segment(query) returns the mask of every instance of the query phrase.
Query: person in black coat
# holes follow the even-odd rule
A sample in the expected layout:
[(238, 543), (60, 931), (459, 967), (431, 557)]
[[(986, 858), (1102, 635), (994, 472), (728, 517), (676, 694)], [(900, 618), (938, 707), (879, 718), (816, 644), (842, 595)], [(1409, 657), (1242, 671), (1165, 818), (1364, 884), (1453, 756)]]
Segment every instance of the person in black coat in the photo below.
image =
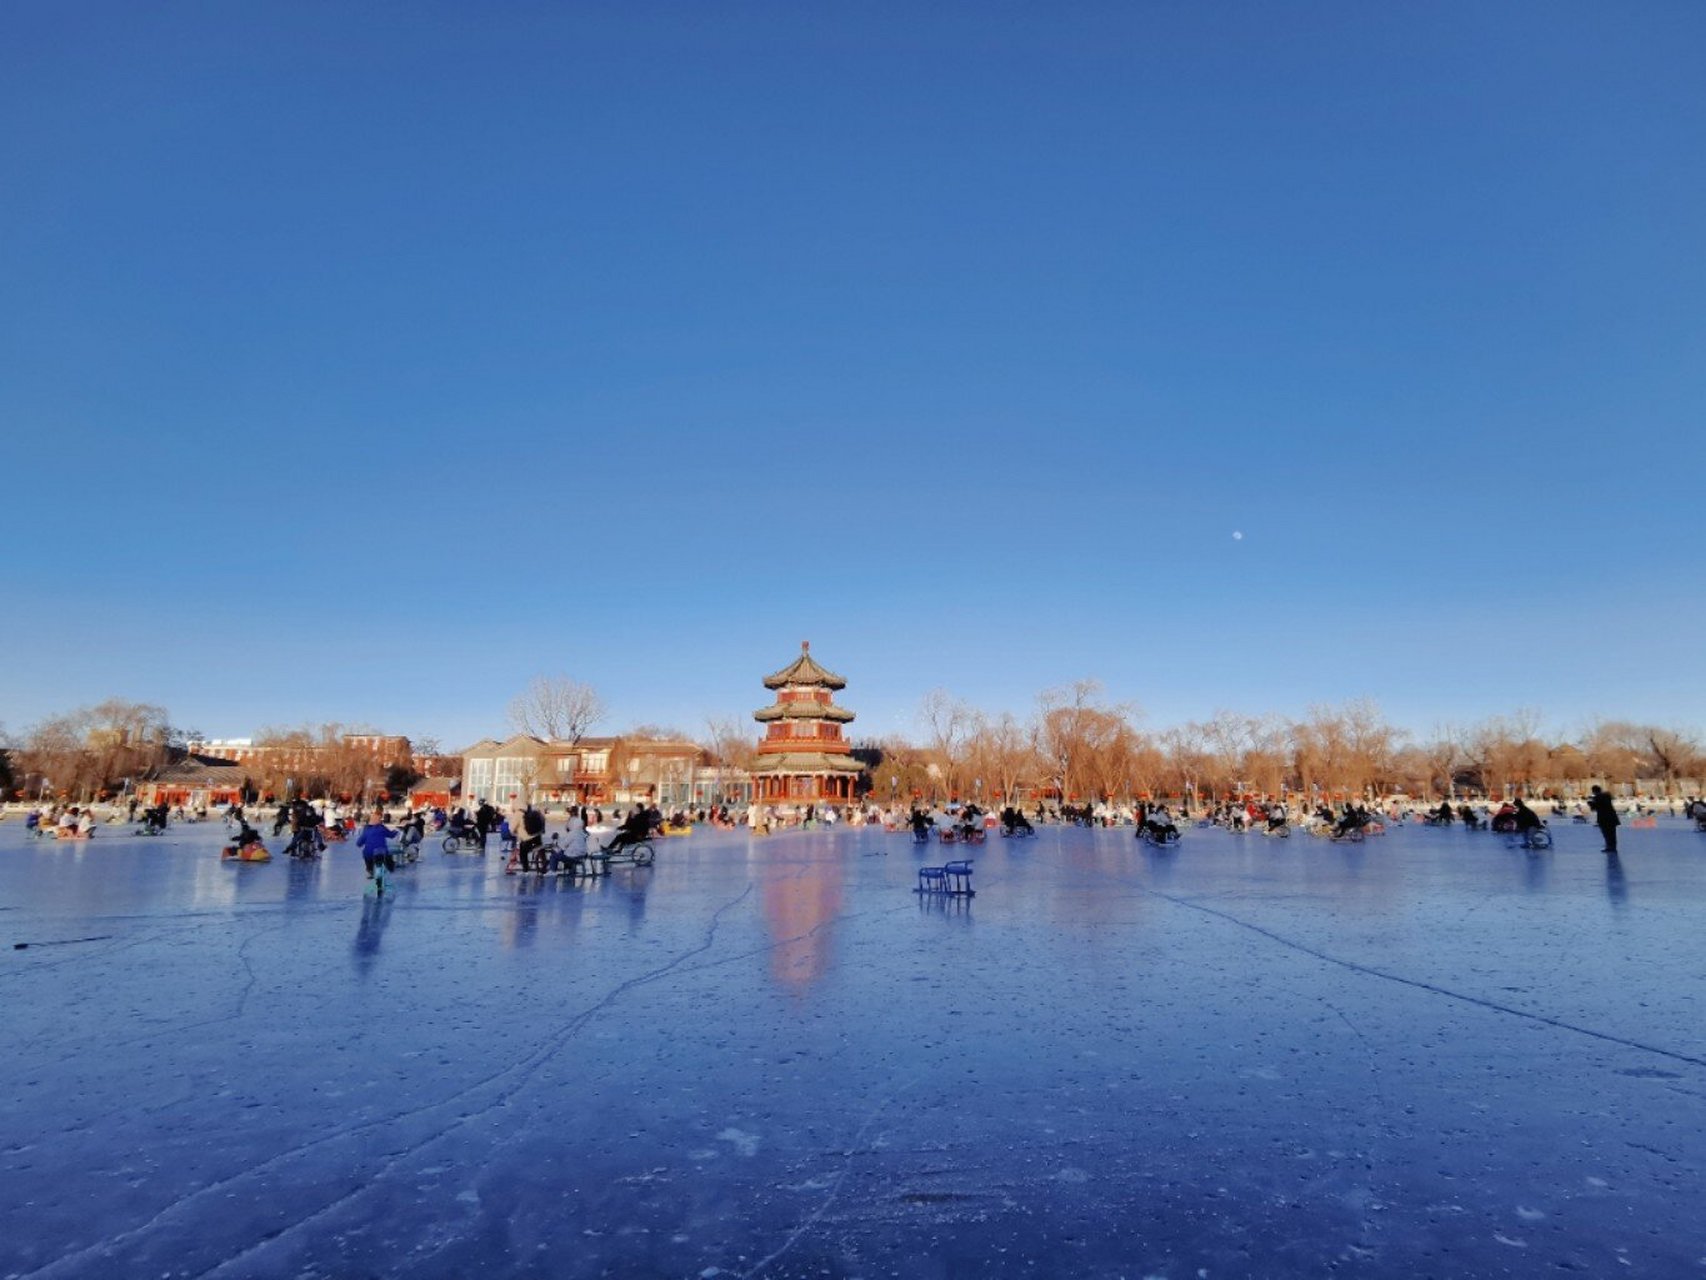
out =
[[(532, 869), (544, 870), (544, 857), (542, 849), (546, 823), (541, 813), (528, 803), (521, 818), (523, 837), (518, 847), (517, 856), (520, 870), (525, 871)], [(534, 862), (539, 864), (536, 868)]]
[(1617, 828), (1620, 824), (1620, 819), (1616, 811), (1611, 796), (1597, 786), (1593, 786), (1588, 802), (1602, 836), (1605, 846), (1602, 852), (1613, 855), (1618, 854), (1617, 837)]

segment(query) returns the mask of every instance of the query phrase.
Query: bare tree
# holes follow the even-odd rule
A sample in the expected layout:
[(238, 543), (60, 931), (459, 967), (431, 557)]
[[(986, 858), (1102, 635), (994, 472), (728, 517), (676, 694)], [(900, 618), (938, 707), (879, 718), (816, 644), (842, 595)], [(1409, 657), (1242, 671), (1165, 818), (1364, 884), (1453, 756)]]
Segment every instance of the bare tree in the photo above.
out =
[(1162, 734), (1160, 741), (1168, 761), (1168, 772), (1172, 786), (1187, 806), (1197, 797), (1201, 795), (1211, 768), (1209, 753), (1200, 724), (1188, 723), (1168, 729)]
[(1467, 737), (1467, 749), (1480, 774), (1482, 790), (1491, 796), (1512, 789), (1527, 790), (1544, 773), (1550, 752), (1537, 736), (1540, 719), (1539, 713), (1531, 709), (1520, 709), (1507, 716), (1494, 716), (1474, 727)]
[(1658, 776), (1665, 781), (1667, 794), (1673, 797), (1677, 794), (1677, 785), (1680, 779), (1698, 777), (1701, 771), (1702, 755), (1699, 740), (1692, 735), (1679, 730), (1648, 726), (1644, 729), (1650, 762)]
[(1449, 724), (1436, 724), (1431, 739), (1417, 748), (1427, 771), (1424, 786), (1429, 798), (1435, 795), (1448, 799), (1455, 798), (1456, 778), (1465, 756), (1463, 745), (1464, 734), (1460, 728)]
[(1365, 792), (1390, 789), (1385, 786), (1395, 751), (1404, 734), (1386, 721), (1377, 703), (1370, 699), (1359, 699), (1346, 704), (1341, 713), (1344, 728), (1350, 774), (1346, 779), (1347, 788)]
[(1036, 728), (1035, 744), (1049, 780), (1057, 786), (1062, 802), (1074, 802), (1091, 782), (1092, 762), (1097, 753), (1111, 749), (1130, 728), (1127, 718), (1133, 710), (1128, 706), (1107, 707), (1100, 703), (1101, 684), (1093, 679), (1084, 679), (1064, 688), (1050, 689), (1039, 695), (1040, 713)]
[(1600, 778), (1610, 784), (1625, 782), (1633, 784), (1640, 776), (1644, 766), (1644, 736), (1640, 726), (1620, 721), (1600, 721), (1590, 726), (1581, 743), (1592, 776)]
[(932, 782), (925, 753), (904, 738), (892, 736), (861, 749), (874, 749), (879, 756), (871, 777), (870, 795), (880, 802), (889, 801), (912, 802), (923, 798)]
[(1249, 718), (1246, 728), (1247, 747), (1242, 764), (1242, 775), (1260, 794), (1277, 797), (1284, 788), (1289, 766), (1289, 752), (1290, 726), (1275, 714)]
[(704, 745), (717, 772), (717, 782), (720, 798), (726, 804), (736, 797), (729, 784), (730, 775), (736, 771), (750, 770), (756, 752), (753, 735), (742, 721), (732, 716), (708, 719), (706, 725), (707, 734)]
[(509, 703), (509, 717), (512, 725), (520, 732), (547, 740), (575, 744), (606, 716), (607, 710), (602, 698), (592, 686), (561, 676), (554, 677), (536, 676), (524, 692)]
[(1212, 772), (1207, 780), (1214, 793), (1232, 793), (1243, 790), (1245, 758), (1251, 747), (1251, 722), (1245, 717), (1224, 710), (1217, 712), (1211, 720), (1201, 726), (1202, 736), (1206, 746)]
[(968, 765), (989, 782), (990, 794), (999, 797), (1005, 804), (1017, 804), (1021, 788), (1036, 777), (1038, 762), (1035, 747), (1034, 728), (1021, 723), (1010, 713), (1003, 713), (998, 717), (978, 717), (978, 725), (967, 746)]
[(48, 718), (31, 728), (17, 753), (17, 771), (25, 775), (26, 784), (73, 799), (88, 800), (110, 794), (127, 782), (151, 777), (170, 760), (182, 737), (170, 728), (164, 708), (112, 698), (95, 706)]
[(965, 702), (952, 696), (945, 689), (935, 689), (926, 694), (920, 703), (919, 717), (927, 730), (931, 748), (937, 758), (943, 785), (949, 797), (958, 796), (964, 768), (966, 744), (978, 728), (979, 714)]
[(642, 723), (623, 731), (619, 736), (622, 741), (647, 742), (677, 742), (690, 740), (684, 732), (675, 726), (649, 723)]

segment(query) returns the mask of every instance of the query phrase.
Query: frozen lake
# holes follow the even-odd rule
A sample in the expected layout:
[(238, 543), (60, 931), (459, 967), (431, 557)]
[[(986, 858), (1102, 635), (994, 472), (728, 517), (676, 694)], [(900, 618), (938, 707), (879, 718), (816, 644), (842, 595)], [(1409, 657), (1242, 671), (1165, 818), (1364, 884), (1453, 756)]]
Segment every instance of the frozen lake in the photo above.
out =
[(906, 837), (859, 831), (660, 840), (658, 864), (585, 885), (504, 877), (500, 861), (425, 855), (382, 903), (363, 897), (360, 857), (346, 844), (316, 864), (221, 865), (219, 823), (140, 840), (109, 827), (89, 846), (32, 840), (13, 817), (0, 830), (0, 1276), (1091, 1276), (1706, 1275), (1706, 939), (1706, 837), (1677, 822), (1624, 832), (1621, 864), (1608, 868), (1592, 828), (1560, 826), (1557, 850), (1531, 856), (1490, 835), (1405, 827), (1357, 846), (1190, 831), (1177, 851), (1146, 849), (1126, 830), (1043, 829), (1033, 841), (990, 840), (977, 856), (975, 901), (923, 901), (912, 892), (923, 856)]

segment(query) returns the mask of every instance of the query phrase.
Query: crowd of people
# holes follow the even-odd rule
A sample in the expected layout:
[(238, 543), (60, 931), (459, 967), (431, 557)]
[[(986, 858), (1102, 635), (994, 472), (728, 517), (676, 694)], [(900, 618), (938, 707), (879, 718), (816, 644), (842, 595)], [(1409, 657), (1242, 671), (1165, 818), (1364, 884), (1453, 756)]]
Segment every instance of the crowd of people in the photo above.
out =
[[(1195, 810), (1153, 802), (1066, 804), (1037, 803), (1029, 810), (1007, 804), (994, 818), (977, 802), (948, 801), (936, 804), (768, 805), (753, 802), (741, 809), (718, 804), (664, 813), (655, 803), (641, 802), (607, 812), (593, 805), (570, 805), (562, 816), (562, 836), (550, 833), (547, 812), (528, 803), (507, 812), (480, 798), (469, 808), (349, 809), (335, 800), (313, 803), (298, 797), (271, 809), (272, 835), (291, 833), (283, 851), (293, 858), (317, 858), (330, 842), (355, 839), (371, 875), (376, 865), (418, 852), (429, 830), (443, 830), (482, 854), (493, 839), (520, 871), (552, 871), (594, 854), (619, 854), (665, 831), (683, 833), (698, 825), (765, 833), (778, 829), (878, 825), (890, 831), (911, 831), (917, 840), (978, 841), (997, 826), (1004, 836), (1031, 836), (1039, 825), (1132, 826), (1138, 836), (1159, 843), (1175, 842), (1185, 821), (1271, 835), (1289, 835), (1294, 821), (1313, 834), (1359, 839), (1404, 822), (1483, 829), (1530, 839), (1545, 830), (1547, 816), (1598, 826), (1607, 854), (1616, 854), (1620, 810), (1610, 795), (1596, 785), (1588, 796), (1573, 803), (1549, 799), (1546, 817), (1523, 796), (1492, 802), (1449, 801), (1423, 807), (1398, 799), (1305, 805), (1295, 813), (1283, 798), (1226, 799)], [(38, 834), (89, 839), (101, 824), (94, 805), (55, 805), (29, 809), (24, 824)], [(132, 798), (122, 811), (142, 834), (160, 834), (174, 821), (197, 821), (204, 813), (161, 804), (145, 807)], [(1665, 810), (1688, 819), (1706, 833), (1706, 797), (1682, 800), (1633, 800), (1625, 808), (1641, 819)], [(223, 815), (234, 830), (234, 852), (265, 847), (243, 804), (232, 804)], [(107, 822), (122, 821), (109, 806)]]

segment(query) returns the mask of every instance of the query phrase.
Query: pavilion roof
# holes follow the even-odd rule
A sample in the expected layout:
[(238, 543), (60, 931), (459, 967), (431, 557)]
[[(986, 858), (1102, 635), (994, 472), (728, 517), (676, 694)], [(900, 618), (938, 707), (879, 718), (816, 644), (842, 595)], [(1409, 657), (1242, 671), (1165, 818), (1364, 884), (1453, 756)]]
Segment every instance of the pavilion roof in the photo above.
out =
[(858, 773), (863, 771), (863, 764), (849, 756), (820, 753), (798, 752), (759, 756), (750, 771), (755, 776), (783, 774), (799, 774), (808, 775)]
[(838, 690), (846, 686), (845, 679), (829, 671), (816, 662), (810, 655), (808, 642), (802, 642), (801, 654), (792, 664), (765, 678), (763, 682), (767, 688), (776, 689), (791, 685), (815, 686)]
[(753, 718), (762, 723), (781, 719), (820, 720), (847, 723), (855, 719), (855, 713), (849, 709), (825, 702), (794, 702), (773, 704), (753, 712)]

